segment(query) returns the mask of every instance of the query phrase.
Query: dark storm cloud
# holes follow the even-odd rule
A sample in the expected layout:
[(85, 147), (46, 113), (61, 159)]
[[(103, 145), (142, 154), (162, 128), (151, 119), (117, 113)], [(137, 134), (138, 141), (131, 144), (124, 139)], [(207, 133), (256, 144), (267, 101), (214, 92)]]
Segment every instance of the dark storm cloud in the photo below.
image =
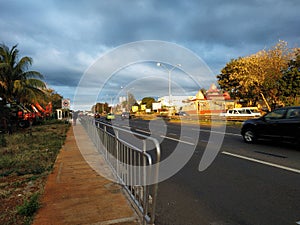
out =
[(66, 93), (62, 87), (67, 86), (75, 87), (81, 76), (94, 60), (109, 50), (125, 43), (142, 40), (160, 40), (174, 42), (188, 48), (196, 53), (208, 64), (215, 74), (232, 58), (247, 55), (272, 46), (277, 43), (279, 39), (287, 41), (291, 47), (299, 46), (300, 35), (299, 30), (299, 12), (300, 4), (299, 0), (204, 0), (200, 1), (194, 0), (185, 1), (179, 0), (127, 0), (114, 0), (108, 1), (100, 0), (80, 1), (82, 0), (68, 1), (54, 0), (50, 1), (18, 0), (0, 0), (0, 41), (10, 46), (18, 43), (21, 55), (30, 55), (34, 60), (34, 68), (45, 74), (48, 84), (61, 87), (60, 91), (65, 95), (72, 95), (72, 93)]

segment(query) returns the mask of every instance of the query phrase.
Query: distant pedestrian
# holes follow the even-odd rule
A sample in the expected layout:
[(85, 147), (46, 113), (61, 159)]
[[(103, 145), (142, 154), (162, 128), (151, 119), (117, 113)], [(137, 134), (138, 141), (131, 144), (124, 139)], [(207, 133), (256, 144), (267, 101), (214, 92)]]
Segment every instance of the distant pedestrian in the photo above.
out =
[(10, 136), (13, 132), (12, 127), (12, 122), (10, 118), (8, 119), (7, 128), (8, 133)]
[(6, 116), (3, 116), (1, 120), (2, 120), (2, 123), (4, 128), (10, 136), (13, 132), (12, 127), (12, 122), (9, 114), (6, 118)]
[(77, 112), (74, 111), (72, 115), (73, 122), (73, 126), (76, 126), (76, 122), (78, 117), (78, 112), (76, 111)]

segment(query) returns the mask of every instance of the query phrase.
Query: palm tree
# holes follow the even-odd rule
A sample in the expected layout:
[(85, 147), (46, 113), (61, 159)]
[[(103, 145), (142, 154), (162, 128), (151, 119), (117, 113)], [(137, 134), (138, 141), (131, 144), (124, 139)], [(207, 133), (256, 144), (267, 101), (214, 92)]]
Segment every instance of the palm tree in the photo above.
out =
[(26, 56), (18, 60), (19, 49), (17, 49), (17, 45), (13, 46), (10, 50), (5, 44), (0, 44), (0, 96), (4, 102), (11, 102), (15, 101), (23, 103), (30, 103), (34, 101), (38, 98), (44, 95), (44, 90), (46, 86), (45, 82), (42, 81), (43, 75), (36, 71), (29, 71), (28, 67), (32, 65), (32, 58)]

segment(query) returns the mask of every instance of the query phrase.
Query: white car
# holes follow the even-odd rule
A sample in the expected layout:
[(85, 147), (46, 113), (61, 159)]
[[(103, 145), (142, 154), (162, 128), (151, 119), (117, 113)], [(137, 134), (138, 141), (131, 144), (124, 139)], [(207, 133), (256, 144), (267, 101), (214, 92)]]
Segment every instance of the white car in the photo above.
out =
[(243, 107), (241, 108), (236, 108), (230, 109), (225, 113), (221, 113), (220, 116), (231, 117), (260, 117), (261, 115), (261, 114), (256, 107)]

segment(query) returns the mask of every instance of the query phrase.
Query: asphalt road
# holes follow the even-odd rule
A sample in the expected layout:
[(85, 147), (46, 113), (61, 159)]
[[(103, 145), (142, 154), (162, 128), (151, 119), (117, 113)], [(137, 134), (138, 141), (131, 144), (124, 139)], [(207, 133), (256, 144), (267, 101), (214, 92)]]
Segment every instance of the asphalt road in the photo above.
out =
[(173, 176), (159, 184), (156, 218), (156, 225), (268, 225), (281, 225), (296, 224), (300, 219), (300, 151), (295, 146), (285, 143), (277, 143), (273, 141), (263, 141), (252, 145), (244, 143), (239, 133), (239, 127), (233, 126), (227, 126), (219, 153), (214, 161), (206, 170), (199, 172), (198, 167), (200, 161), (207, 146), (211, 132), (219, 133), (216, 131), (211, 131), (209, 126), (184, 125), (185, 129), (190, 130), (190, 133), (199, 132), (198, 137), (190, 137), (182, 131), (182, 125), (162, 121), (156, 122), (137, 120), (116, 120), (112, 124), (156, 137), (161, 141), (161, 148), (163, 159), (167, 158), (174, 150), (179, 143), (183, 146), (195, 146), (195, 150), (191, 158), (185, 166)]

